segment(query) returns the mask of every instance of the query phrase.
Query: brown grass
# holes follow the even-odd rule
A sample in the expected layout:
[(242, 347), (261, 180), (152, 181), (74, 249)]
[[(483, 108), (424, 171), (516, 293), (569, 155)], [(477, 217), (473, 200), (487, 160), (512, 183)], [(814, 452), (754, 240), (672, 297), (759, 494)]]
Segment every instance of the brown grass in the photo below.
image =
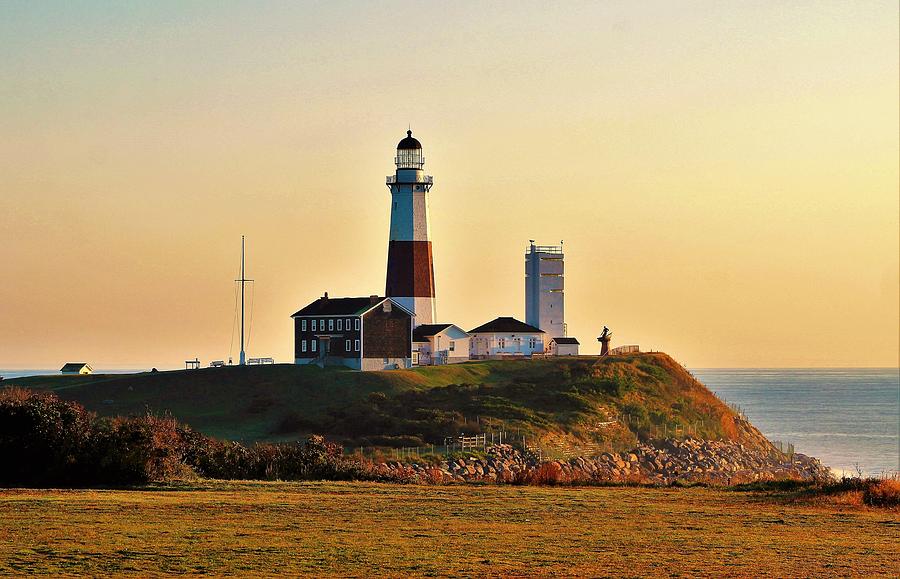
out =
[(878, 481), (873, 481), (867, 485), (863, 493), (863, 503), (870, 506), (893, 507), (900, 507), (900, 480), (894, 479), (886, 479)]
[(387, 485), (366, 483), (203, 483), (193, 486), (137, 491), (0, 491), (0, 575), (154, 575), (165, 574), (349, 576), (611, 576), (772, 577), (900, 576), (900, 515), (891, 511), (775, 503), (758, 494), (700, 488), (681, 489)]

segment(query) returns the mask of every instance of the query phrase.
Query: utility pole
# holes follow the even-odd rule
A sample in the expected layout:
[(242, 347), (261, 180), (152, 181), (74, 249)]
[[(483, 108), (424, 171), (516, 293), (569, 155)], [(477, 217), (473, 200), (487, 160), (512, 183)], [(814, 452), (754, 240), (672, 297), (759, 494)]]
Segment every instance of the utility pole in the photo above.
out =
[(242, 234), (241, 239), (241, 278), (235, 281), (241, 283), (241, 346), (239, 360), (239, 365), (246, 365), (245, 344), (245, 333), (244, 329), (245, 325), (245, 284), (255, 280), (245, 279), (245, 251), (244, 247), (245, 243), (244, 238)]

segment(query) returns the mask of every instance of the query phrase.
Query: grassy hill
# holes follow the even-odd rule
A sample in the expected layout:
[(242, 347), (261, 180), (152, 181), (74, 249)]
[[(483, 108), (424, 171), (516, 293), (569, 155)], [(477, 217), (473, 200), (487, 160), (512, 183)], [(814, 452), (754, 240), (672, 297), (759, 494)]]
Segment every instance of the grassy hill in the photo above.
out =
[(321, 433), (350, 445), (413, 446), (429, 443), (441, 444), (445, 436), (502, 430), (538, 443), (548, 454), (589, 454), (632, 447), (641, 439), (691, 433), (703, 438), (735, 440), (756, 448), (768, 443), (756, 429), (736, 415), (667, 355), (655, 353), (597, 359), (588, 357), (523, 361), (488, 361), (396, 371), (360, 373), (342, 369), (287, 365), (236, 367), (123, 375), (45, 376), (11, 379), (2, 383), (34, 389), (49, 389), (102, 415), (126, 415), (147, 412), (168, 413), (208, 435), (242, 441), (289, 440), (307, 433)]

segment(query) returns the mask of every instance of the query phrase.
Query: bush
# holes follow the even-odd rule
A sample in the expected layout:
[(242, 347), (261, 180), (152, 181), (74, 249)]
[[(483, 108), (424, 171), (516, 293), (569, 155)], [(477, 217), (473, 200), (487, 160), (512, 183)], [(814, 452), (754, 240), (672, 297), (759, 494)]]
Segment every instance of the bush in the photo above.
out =
[(77, 404), (59, 400), (55, 395), (7, 388), (0, 393), (0, 486), (59, 486), (130, 485), (165, 481), (199, 475), (217, 479), (312, 480), (322, 479), (335, 480), (375, 479), (380, 476), (369, 465), (343, 457), (342, 448), (326, 441), (320, 436), (311, 436), (306, 441), (286, 444), (258, 444), (248, 448), (236, 442), (211, 439), (179, 424), (170, 417), (147, 416), (109, 419), (97, 417)]
[(88, 460), (87, 451), (91, 445), (93, 416), (78, 405), (61, 401), (54, 395), (11, 388), (0, 390), (0, 484), (30, 486), (48, 484), (68, 486), (77, 485), (94, 470)]
[(528, 482), (533, 485), (546, 486), (554, 486), (567, 483), (569, 482), (568, 478), (563, 471), (559, 464), (555, 462), (544, 462), (530, 473), (530, 479)]
[(868, 505), (872, 506), (887, 507), (895, 507), (900, 506), (900, 480), (893, 479), (875, 480), (870, 479), (863, 492), (863, 502)]

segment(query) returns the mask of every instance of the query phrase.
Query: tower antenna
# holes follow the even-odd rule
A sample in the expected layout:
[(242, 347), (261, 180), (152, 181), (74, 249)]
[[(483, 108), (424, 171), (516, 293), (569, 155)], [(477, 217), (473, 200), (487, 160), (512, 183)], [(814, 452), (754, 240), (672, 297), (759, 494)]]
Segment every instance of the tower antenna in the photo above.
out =
[(241, 237), (241, 278), (235, 281), (241, 283), (241, 346), (239, 358), (239, 365), (246, 365), (245, 346), (245, 334), (244, 330), (245, 320), (245, 309), (244, 305), (245, 299), (245, 284), (254, 280), (245, 278), (245, 251), (244, 247), (245, 243), (243, 234)]

